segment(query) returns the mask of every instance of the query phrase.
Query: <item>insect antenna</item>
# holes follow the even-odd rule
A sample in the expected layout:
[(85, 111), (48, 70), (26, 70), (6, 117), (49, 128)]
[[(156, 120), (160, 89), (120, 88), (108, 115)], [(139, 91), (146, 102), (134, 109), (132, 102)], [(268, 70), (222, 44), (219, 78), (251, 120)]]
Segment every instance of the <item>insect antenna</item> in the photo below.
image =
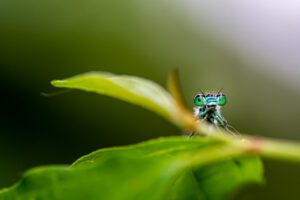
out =
[(200, 89), (198, 89), (204, 97), (205, 96), (206, 96), (204, 92)]
[(222, 92), (223, 88), (221, 88), (218, 92), (217, 94), (220, 94)]

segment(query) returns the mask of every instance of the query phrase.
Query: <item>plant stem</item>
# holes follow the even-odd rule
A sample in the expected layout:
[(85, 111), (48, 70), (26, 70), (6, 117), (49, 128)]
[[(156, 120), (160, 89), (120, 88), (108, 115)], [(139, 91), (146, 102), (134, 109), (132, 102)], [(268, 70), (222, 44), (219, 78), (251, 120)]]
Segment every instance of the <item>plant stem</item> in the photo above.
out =
[(253, 148), (253, 144), (255, 149), (256, 147), (256, 152), (260, 155), (267, 158), (282, 160), (297, 162), (300, 162), (300, 144), (298, 143), (294, 143), (289, 141), (279, 140), (264, 138), (252, 138), (248, 141), (250, 141), (250, 148)]
[(256, 154), (266, 158), (270, 158), (272, 159), (289, 161), (294, 162), (300, 162), (300, 143), (293, 142), (284, 140), (266, 138), (262, 137), (248, 136), (243, 135), (233, 136), (222, 130), (211, 130), (210, 126), (204, 123), (200, 123), (197, 128), (197, 131), (207, 136), (213, 137), (223, 141), (240, 149), (243, 154)]

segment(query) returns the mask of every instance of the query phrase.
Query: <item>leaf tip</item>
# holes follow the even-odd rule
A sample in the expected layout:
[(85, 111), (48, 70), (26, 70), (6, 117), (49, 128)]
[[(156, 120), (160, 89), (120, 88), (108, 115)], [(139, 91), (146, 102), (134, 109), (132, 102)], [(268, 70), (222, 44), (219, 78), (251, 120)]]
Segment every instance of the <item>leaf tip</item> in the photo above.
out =
[(53, 80), (50, 82), (52, 86), (57, 87), (61, 86), (61, 83), (65, 82), (62, 80)]

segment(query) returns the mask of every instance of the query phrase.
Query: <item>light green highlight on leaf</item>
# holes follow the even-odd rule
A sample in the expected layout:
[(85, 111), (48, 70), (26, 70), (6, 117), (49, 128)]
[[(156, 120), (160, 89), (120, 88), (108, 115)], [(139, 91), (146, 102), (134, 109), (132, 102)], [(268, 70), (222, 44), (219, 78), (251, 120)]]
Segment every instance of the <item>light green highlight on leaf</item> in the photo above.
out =
[(78, 89), (90, 92), (92, 92), (113, 97), (141, 106), (159, 114), (177, 125), (182, 126), (182, 123), (179, 119), (179, 115), (174, 100), (168, 92), (163, 88), (159, 85), (152, 81), (145, 79), (137, 77), (125, 75), (115, 75), (110, 73), (102, 72), (90, 72), (63, 80), (55, 80), (51, 82), (55, 87), (75, 89)]

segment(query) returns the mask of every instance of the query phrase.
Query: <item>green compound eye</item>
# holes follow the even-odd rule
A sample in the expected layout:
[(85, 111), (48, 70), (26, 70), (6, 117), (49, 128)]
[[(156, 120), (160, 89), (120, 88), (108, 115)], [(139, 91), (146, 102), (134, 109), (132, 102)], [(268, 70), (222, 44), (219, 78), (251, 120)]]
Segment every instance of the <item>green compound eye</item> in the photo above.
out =
[(225, 95), (223, 94), (221, 94), (218, 98), (218, 102), (220, 106), (224, 106), (227, 102), (227, 99)]
[(194, 104), (197, 106), (203, 106), (204, 104), (205, 97), (204, 96), (199, 94), (200, 95), (196, 95), (194, 98)]

